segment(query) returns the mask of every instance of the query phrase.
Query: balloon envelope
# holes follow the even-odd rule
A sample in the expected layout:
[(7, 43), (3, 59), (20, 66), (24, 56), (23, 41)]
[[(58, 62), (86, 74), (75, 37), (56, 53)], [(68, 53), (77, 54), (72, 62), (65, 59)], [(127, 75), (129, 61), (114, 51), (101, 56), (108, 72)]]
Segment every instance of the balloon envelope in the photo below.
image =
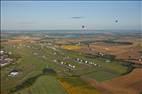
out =
[(82, 28), (85, 28), (84, 24), (83, 26), (82, 24)]
[(116, 24), (118, 21), (119, 20), (115, 20)]

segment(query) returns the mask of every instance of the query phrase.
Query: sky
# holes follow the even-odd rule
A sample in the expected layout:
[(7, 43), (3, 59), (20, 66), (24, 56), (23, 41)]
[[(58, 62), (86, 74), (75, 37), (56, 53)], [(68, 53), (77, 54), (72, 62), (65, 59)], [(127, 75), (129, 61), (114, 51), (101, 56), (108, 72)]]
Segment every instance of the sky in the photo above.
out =
[[(141, 27), (142, 21), (141, 17), (142, 13), (142, 6), (141, 8), (142, 1), (1, 1), (1, 29), (4, 30), (49, 30), (54, 29), (52, 30), (65, 29), (82, 29), (82, 25), (84, 25), (86, 30), (87, 29), (99, 30), (112, 29), (131, 30), (131, 29), (138, 30), (142, 29)], [(114, 21), (118, 20), (118, 22)]]

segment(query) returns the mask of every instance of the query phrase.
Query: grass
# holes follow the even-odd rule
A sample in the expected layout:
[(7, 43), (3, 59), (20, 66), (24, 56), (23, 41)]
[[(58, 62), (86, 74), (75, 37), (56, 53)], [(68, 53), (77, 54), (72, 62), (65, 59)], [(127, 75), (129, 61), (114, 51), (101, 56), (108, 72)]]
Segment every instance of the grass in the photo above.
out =
[(92, 78), (98, 81), (102, 81), (111, 79), (119, 75), (115, 74), (105, 71), (97, 71), (86, 75), (84, 76), (87, 77)]
[(27, 88), (31, 86), (35, 83), (36, 79), (42, 75), (40, 74), (38, 75), (25, 80), (24, 82), (19, 85), (18, 85), (14, 88), (9, 91), (12, 93), (14, 93), (21, 90), (25, 88)]
[[(60, 84), (55, 76), (41, 76), (36, 78), (36, 80), (31, 80), (31, 78), (33, 78), (42, 73), (42, 70), (46, 67), (52, 68), (56, 71), (58, 75), (64, 74), (65, 77), (68, 77), (68, 75), (84, 75), (91, 78), (95, 79), (98, 81), (102, 81), (111, 79), (127, 71), (127, 67), (121, 65), (119, 62), (115, 61), (108, 63), (105, 62), (105, 59), (101, 58), (88, 58), (83, 54), (78, 53), (61, 49), (57, 49), (60, 51), (57, 51), (57, 55), (53, 55), (54, 51), (54, 50), (45, 47), (41, 49), (39, 44), (28, 44), (28, 43), (23, 45), (26, 45), (21, 47), (17, 44), (14, 45), (17, 47), (13, 47), (13, 45), (3, 45), (6, 50), (19, 55), (20, 59), (15, 63), (17, 64), (12, 64), (4, 68), (2, 68), (1, 73), (1, 85), (2, 94), (8, 94), (8, 92), (18, 86), (22, 84), (23, 84), (20, 89), (16, 91), (16, 93), (20, 92), (20, 94), (67, 94), (65, 90), (70, 94), (98, 94), (98, 91), (94, 88), (90, 87), (87, 83), (82, 82), (79, 78), (67, 78), (60, 80)], [(79, 58), (90, 61), (94, 62), (93, 63), (99, 64), (103, 67), (91, 67), (84, 64), (85, 65), (80, 65), (72, 60), (67, 62), (73, 64), (77, 66), (75, 72), (63, 71), (67, 68), (62, 66), (59, 64), (54, 63), (53, 60), (56, 59), (62, 60), (64, 56), (68, 56), (72, 59)], [(12, 78), (6, 76), (8, 75), (10, 70), (15, 68), (17, 69), (21, 69), (21, 73), (16, 77)], [(35, 52), (39, 54), (37, 55), (32, 54)], [(29, 48), (25, 46), (30, 46), (34, 48)], [(46, 59), (42, 58), (42, 56), (46, 56)], [(28, 85), (23, 83), (29, 83)], [(82, 68), (82, 66), (84, 67), (86, 68)], [(61, 82), (62, 86), (60, 85)], [(57, 72), (60, 71), (60, 73)], [(64, 89), (62, 87), (63, 85)]]
[(22, 94), (67, 94), (65, 90), (64, 91), (64, 87), (63, 89), (62, 87), (56, 78), (52, 76), (43, 76), (39, 77), (31, 87), (27, 88), (24, 89), (14, 94), (19, 94), (17, 93)]
[[(2, 76), (1, 78), (3, 87), (2, 85), (2, 91), (6, 91), (5, 94), (7, 94), (11, 88), (17, 87), (15, 86), (19, 84), (21, 83), (25, 80), (35, 76), (36, 75), (42, 72), (42, 69), (48, 65), (49, 67), (54, 64), (49, 63), (51, 62), (47, 60), (45, 61), (39, 57), (38, 56), (34, 56), (32, 52), (32, 49), (31, 49), (24, 47), (18, 49), (14, 48), (13, 48), (10, 46), (6, 46), (6, 50), (11, 51), (13, 52), (11, 53), (18, 53), (18, 54), (23, 57), (21, 57), (19, 62), (17, 62), (17, 64), (4, 68), (3, 68), (1, 72), (2, 72)], [(20, 76), (20, 73), (17, 77), (13, 78), (7, 77), (7, 76), (9, 72), (8, 68), (9, 69), (13, 69), (14, 68), (22, 69), (22, 73)], [(40, 54), (39, 56), (41, 56)], [(6, 83), (8, 84), (5, 84)]]
[[(127, 72), (129, 68), (128, 67), (121, 64), (122, 62), (114, 60), (110, 61), (111, 62), (107, 62), (105, 61), (109, 59), (101, 58), (87, 58), (84, 54), (80, 54), (72, 51), (68, 51), (70, 57), (75, 58), (80, 58), (84, 60), (91, 61), (94, 63), (101, 65), (101, 66), (100, 68), (96, 67), (92, 67), (91, 69), (87, 68), (89, 69), (83, 69), (82, 67), (82, 70), (77, 70), (76, 73), (79, 72), (78, 76), (79, 75), (90, 75), (90, 77), (94, 77), (98, 78), (95, 80), (102, 81), (114, 78), (115, 77), (120, 76), (122, 74)], [(107, 79), (102, 80), (102, 77), (105, 78)], [(107, 74), (107, 78), (106, 76)], [(93, 72), (95, 73), (92, 73)], [(93, 76), (94, 75), (96, 76)]]

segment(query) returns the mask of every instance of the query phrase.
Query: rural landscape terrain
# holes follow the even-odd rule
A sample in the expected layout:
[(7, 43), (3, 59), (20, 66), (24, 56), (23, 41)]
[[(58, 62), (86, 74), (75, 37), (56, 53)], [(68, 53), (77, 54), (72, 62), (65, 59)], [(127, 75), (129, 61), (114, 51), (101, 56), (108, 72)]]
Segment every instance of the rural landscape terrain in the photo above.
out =
[(22, 31), (14, 31), (1, 31), (1, 48), (0, 52), (1, 78), (1, 94), (142, 94), (142, 44), (141, 31), (121, 31), (89, 30), (60, 30)]
[(1, 0), (0, 3), (1, 7), (0, 48), (0, 94), (142, 94), (142, 15), (142, 0), (40, 0)]

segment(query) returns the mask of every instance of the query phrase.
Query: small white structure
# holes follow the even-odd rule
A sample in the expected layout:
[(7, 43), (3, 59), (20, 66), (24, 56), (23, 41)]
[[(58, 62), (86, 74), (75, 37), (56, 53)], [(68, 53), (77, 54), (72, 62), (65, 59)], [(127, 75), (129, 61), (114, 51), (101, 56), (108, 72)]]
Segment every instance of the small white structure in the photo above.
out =
[(72, 68), (75, 68), (75, 65), (73, 65)]
[(75, 60), (79, 61), (81, 59), (78, 58)]
[(1, 63), (0, 66), (2, 67), (8, 65), (10, 63)]
[(63, 65), (64, 63), (62, 60), (61, 64)]
[(12, 70), (8, 76), (14, 77), (18, 75), (20, 73), (18, 71), (14, 70), (13, 71)]
[(142, 60), (141, 58), (137, 60), (141, 62)]
[(10, 58), (6, 58), (3, 60), (10, 62), (12, 62), (14, 60)]
[(2, 49), (0, 52), (1, 55), (5, 53), (4, 52)]
[(71, 67), (71, 64), (68, 64), (69, 67)]
[(85, 61), (86, 65), (88, 62), (89, 61)]
[(94, 64), (94, 66), (97, 66), (97, 64)]
[(99, 54), (102, 56), (104, 56), (104, 54), (100, 52)]

